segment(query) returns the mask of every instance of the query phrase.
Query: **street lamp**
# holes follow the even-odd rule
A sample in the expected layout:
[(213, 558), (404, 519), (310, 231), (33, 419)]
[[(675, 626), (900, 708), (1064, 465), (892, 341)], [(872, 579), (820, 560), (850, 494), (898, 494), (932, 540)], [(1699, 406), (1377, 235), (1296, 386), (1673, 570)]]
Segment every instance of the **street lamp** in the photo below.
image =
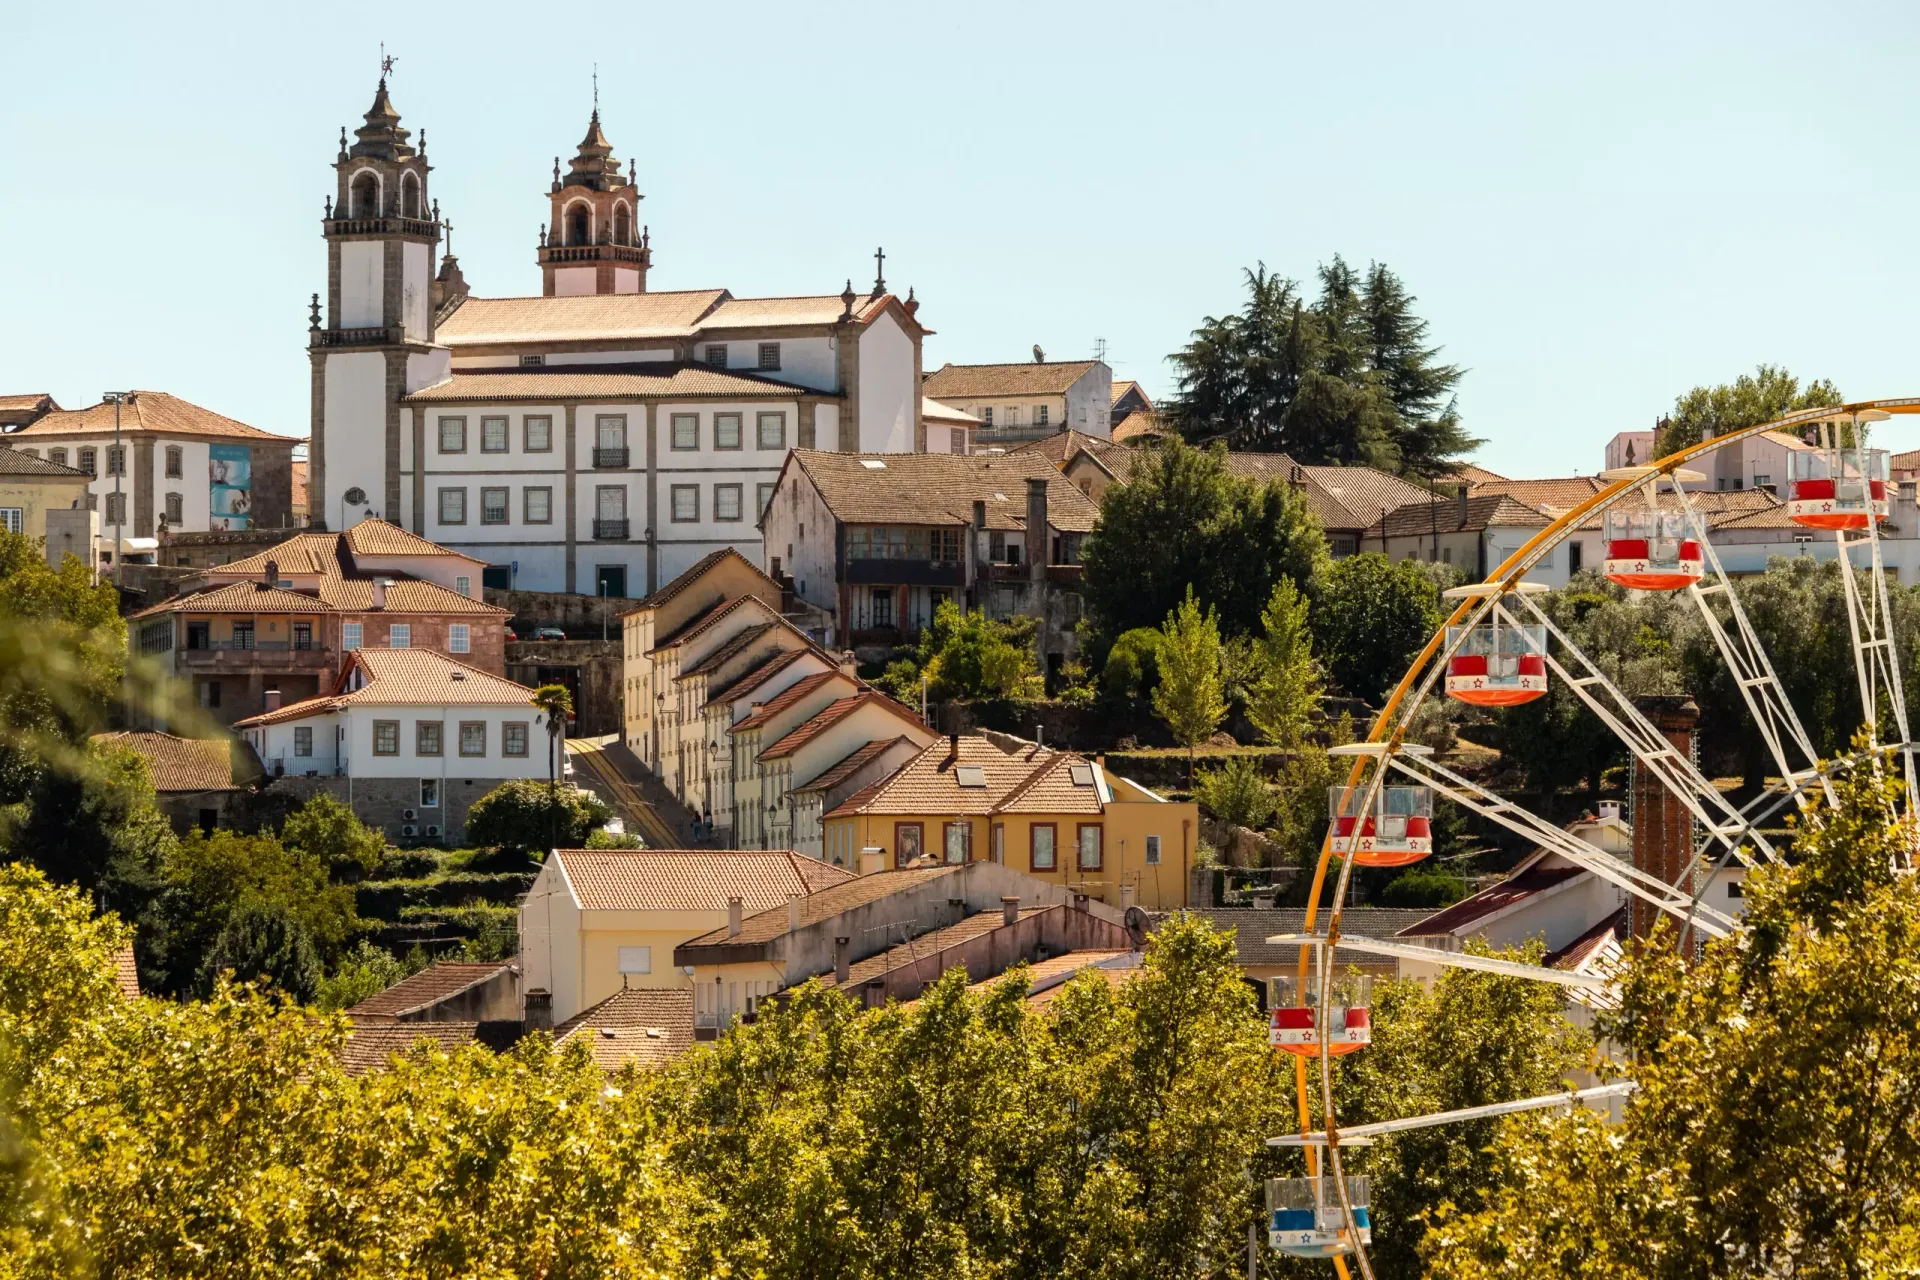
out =
[(102, 395), (102, 403), (113, 403), (115, 410), (114, 448), (109, 455), (109, 464), (113, 471), (115, 481), (113, 511), (115, 531), (114, 548), (115, 584), (117, 588), (123, 585), (123, 567), (125, 552), (124, 527), (124, 496), (122, 490), (122, 475), (124, 471), (124, 454), (122, 444), (121, 405), (135, 395), (130, 391), (109, 391)]

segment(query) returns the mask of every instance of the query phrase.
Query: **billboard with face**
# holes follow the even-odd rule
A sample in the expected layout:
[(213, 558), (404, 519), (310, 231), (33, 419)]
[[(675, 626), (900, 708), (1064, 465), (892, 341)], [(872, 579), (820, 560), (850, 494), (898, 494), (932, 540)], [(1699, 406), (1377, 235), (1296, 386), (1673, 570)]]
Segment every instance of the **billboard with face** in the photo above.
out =
[(215, 530), (248, 530), (251, 526), (251, 449), (244, 445), (215, 444), (210, 446), (210, 529)]

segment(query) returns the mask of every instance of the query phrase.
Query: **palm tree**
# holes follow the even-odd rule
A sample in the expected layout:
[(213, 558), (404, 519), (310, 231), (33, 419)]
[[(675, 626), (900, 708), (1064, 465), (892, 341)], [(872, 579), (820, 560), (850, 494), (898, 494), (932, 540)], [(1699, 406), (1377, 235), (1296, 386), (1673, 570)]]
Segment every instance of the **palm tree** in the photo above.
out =
[(557, 847), (558, 804), (557, 799), (557, 753), (566, 722), (575, 714), (571, 696), (565, 685), (547, 684), (538, 688), (529, 701), (544, 712), (549, 739), (549, 765), (550, 777), (549, 800), (550, 824), (550, 847)]

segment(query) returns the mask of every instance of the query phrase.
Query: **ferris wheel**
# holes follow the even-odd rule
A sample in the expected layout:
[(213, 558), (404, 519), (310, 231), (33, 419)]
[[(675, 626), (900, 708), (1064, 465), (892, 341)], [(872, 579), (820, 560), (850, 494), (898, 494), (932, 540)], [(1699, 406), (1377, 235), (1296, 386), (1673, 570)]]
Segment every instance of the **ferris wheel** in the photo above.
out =
[[(1300, 1131), (1269, 1142), (1306, 1149), (1307, 1177), (1267, 1181), (1269, 1245), (1290, 1255), (1331, 1258), (1344, 1280), (1350, 1260), (1371, 1279), (1368, 1179), (1346, 1175), (1340, 1151), (1387, 1132), (1616, 1096), (1632, 1090), (1632, 1082), (1341, 1131), (1333, 1109), (1332, 1062), (1370, 1043), (1370, 977), (1339, 973), (1340, 949), (1500, 973), (1558, 984), (1590, 1003), (1607, 1003), (1606, 979), (1532, 964), (1341, 935), (1353, 866), (1405, 866), (1432, 854), (1432, 804), (1437, 794), (1585, 870), (1699, 935), (1722, 938), (1739, 928), (1736, 917), (1702, 900), (1713, 876), (1733, 861), (1750, 868), (1780, 859), (1761, 826), (1792, 805), (1812, 825), (1836, 802), (1831, 776), (1843, 769), (1897, 770), (1904, 782), (1908, 814), (1920, 813), (1920, 784), (1893, 634), (1878, 527), (1888, 517), (1888, 454), (1865, 445), (1870, 424), (1920, 411), (1917, 397), (1810, 410), (1709, 440), (1647, 465), (1604, 472), (1605, 488), (1550, 523), (1479, 583), (1448, 590), (1453, 612), (1412, 662), (1375, 721), (1369, 741), (1333, 749), (1354, 759), (1345, 783), (1330, 788), (1328, 832), (1313, 880), (1302, 934), (1268, 941), (1300, 946), (1296, 974), (1270, 980), (1270, 1044), (1295, 1058)], [(1687, 487), (1705, 478), (1686, 464), (1772, 430), (1813, 437), (1790, 454), (1786, 516), (1795, 525), (1832, 536), (1842, 573), (1867, 750), (1837, 760), (1820, 758), (1707, 535), (1707, 523)], [(1405, 740), (1423, 703), (1435, 694), (1474, 706), (1500, 709), (1541, 698), (1556, 679), (1574, 693), (1693, 821), (1695, 834), (1692, 862), (1671, 882), (1589, 843), (1438, 761), (1429, 749)], [(1603, 520), (1606, 578), (1637, 592), (1686, 593), (1698, 609), (1768, 751), (1776, 779), (1743, 806), (1732, 802), (1541, 608), (1528, 572), (1595, 516)], [(1328, 917), (1324, 935), (1314, 928), (1323, 907)]]

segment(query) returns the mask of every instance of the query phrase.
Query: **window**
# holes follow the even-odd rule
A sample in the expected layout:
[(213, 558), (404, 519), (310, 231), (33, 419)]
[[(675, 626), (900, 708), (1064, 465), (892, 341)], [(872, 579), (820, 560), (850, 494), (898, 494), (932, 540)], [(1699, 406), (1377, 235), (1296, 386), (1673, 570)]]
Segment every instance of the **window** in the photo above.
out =
[(761, 483), (756, 486), (756, 522), (766, 514), (775, 485), (771, 483)]
[(967, 451), (966, 444), (966, 434), (964, 428), (954, 427), (949, 429), (949, 453), (955, 455), (965, 455)]
[(416, 754), (420, 756), (439, 757), (443, 751), (443, 725), (437, 721), (416, 721)]
[(1102, 838), (1103, 828), (1097, 824), (1083, 824), (1078, 827), (1078, 841), (1079, 849), (1078, 866), (1081, 871), (1098, 871), (1102, 869)]
[(785, 449), (785, 412), (772, 412), (757, 414), (758, 447), (763, 450)]
[(995, 823), (991, 825), (990, 836), (990, 859), (997, 864), (1004, 864), (1005, 858), (1005, 823)]
[(1753, 487), (1757, 489), (1764, 488), (1772, 488), (1772, 482), (1770, 474), (1756, 474), (1753, 478)]
[(696, 522), (699, 518), (699, 488), (695, 485), (675, 485), (670, 488), (671, 518), (673, 522)]
[(624, 485), (596, 486), (596, 518), (602, 521), (620, 521), (626, 518), (627, 489)]
[(421, 779), (420, 784), (420, 793), (419, 807), (424, 808), (437, 808), (439, 799), (439, 783), (437, 779)]
[(92, 448), (79, 448), (78, 453), (78, 468), (91, 475), (96, 473), (96, 450)]
[(697, 450), (699, 446), (698, 414), (673, 414), (670, 419), (671, 431), (670, 448), (677, 451)]
[(509, 757), (518, 757), (523, 758), (528, 756), (528, 725), (523, 722), (511, 722), (503, 725), (503, 755)]
[(617, 951), (618, 972), (625, 974), (651, 974), (651, 946), (641, 946), (620, 946)]
[(1046, 405), (1035, 406), (1035, 414), (1034, 421), (1036, 425), (1047, 425), (1049, 421), (1050, 407)]
[(198, 686), (199, 704), (204, 708), (219, 708), (221, 704), (221, 684), (217, 679), (204, 682)]
[(183, 522), (184, 516), (184, 507), (183, 496), (179, 493), (167, 493), (165, 497), (164, 504), (165, 518), (170, 526), (177, 525)]
[(1035, 824), (1031, 830), (1031, 869), (1036, 872), (1056, 869), (1055, 828), (1053, 824)]
[(781, 369), (780, 348), (780, 343), (758, 343), (758, 369), (762, 371), (777, 371)]
[(714, 416), (714, 449), (719, 450), (738, 450), (742, 448), (742, 415), (738, 413), (719, 413)]
[(301, 758), (310, 758), (313, 754), (313, 730), (311, 726), (299, 726), (294, 729), (294, 756)]
[(625, 415), (601, 415), (596, 418), (596, 446), (598, 450), (616, 452), (624, 451), (627, 446), (627, 421)]
[(105, 523), (113, 525), (121, 525), (125, 523), (125, 493), (111, 493), (106, 495), (106, 510)]
[(456, 577), (455, 591), (462, 596), (471, 598), (471, 576), (461, 575)]
[(742, 518), (743, 485), (738, 484), (721, 484), (714, 487), (714, 520), (725, 522), (739, 522)]
[(530, 416), (525, 418), (523, 431), (524, 439), (523, 448), (525, 452), (550, 452), (552, 448), (552, 419), (546, 416)]
[(165, 469), (164, 473), (166, 478), (183, 478), (183, 448), (179, 446), (167, 446), (165, 453)]
[(1161, 865), (1162, 843), (1162, 838), (1158, 835), (1146, 835), (1145, 840), (1145, 864), (1151, 866)]
[(438, 491), (439, 513), (440, 523), (453, 525), (466, 523), (466, 490), (462, 488), (443, 488)]
[(504, 453), (508, 451), (508, 432), (509, 420), (505, 417), (482, 417), (481, 422), (482, 433), (481, 448), (482, 453)]
[(66, 448), (50, 448), (47, 455), (49, 460), (60, 465), (66, 465), (68, 456)]
[(410, 647), (410, 624), (392, 624), (389, 629), (389, 649), (405, 649)]
[(397, 756), (399, 752), (399, 742), (400, 722), (396, 720), (375, 720), (373, 724), (373, 751), (376, 756)]
[(11, 533), (18, 534), (23, 533), (23, 515), (24, 509), (19, 507), (0, 507), (0, 527)]
[(705, 350), (707, 364), (714, 367), (723, 369), (727, 367), (727, 346), (723, 344), (708, 344)]
[(234, 621), (231, 631), (231, 644), (233, 649), (246, 651), (255, 650), (255, 629), (253, 621)]
[(1018, 406), (1007, 406), (1005, 410), (1004, 425), (1010, 428), (1019, 426), (1020, 416)]
[(525, 522), (531, 524), (543, 524), (552, 523), (551, 506), (552, 491), (551, 487), (529, 487), (523, 490), (523, 517)]
[(510, 506), (510, 489), (503, 487), (483, 487), (481, 491), (482, 505), (481, 524), (505, 524), (509, 522)]
[(903, 867), (917, 859), (922, 854), (922, 826), (917, 823), (898, 823), (895, 827), (895, 855), (897, 867)]
[(483, 757), (486, 753), (487, 726), (483, 721), (464, 721), (459, 724), (459, 752), (462, 757)]
[(544, 367), (544, 354), (522, 354), (519, 358), (519, 367)]
[(291, 643), (294, 650), (312, 650), (312, 624), (308, 622), (295, 622), (292, 626), (292, 639)]
[(1570, 575), (1579, 573), (1582, 569), (1583, 551), (1583, 545), (1577, 541), (1568, 543), (1568, 571)]
[(112, 475), (125, 475), (125, 446), (109, 446), (107, 452), (107, 474)]
[(343, 624), (342, 646), (344, 650), (357, 650), (361, 648), (363, 643), (363, 624), (359, 622), (351, 622)]
[(872, 589), (870, 600), (870, 626), (877, 628), (890, 627), (894, 625), (893, 614), (894, 595), (892, 589), (887, 587), (877, 587)]
[(452, 624), (449, 629), (449, 653), (464, 654), (470, 653), (470, 629), (469, 624)]
[(968, 862), (971, 824), (967, 822), (946, 822), (944, 830), (944, 845), (945, 861), (952, 864)]
[(462, 417), (440, 417), (439, 422), (439, 451), (444, 454), (449, 453), (464, 453), (466, 449), (466, 419)]

